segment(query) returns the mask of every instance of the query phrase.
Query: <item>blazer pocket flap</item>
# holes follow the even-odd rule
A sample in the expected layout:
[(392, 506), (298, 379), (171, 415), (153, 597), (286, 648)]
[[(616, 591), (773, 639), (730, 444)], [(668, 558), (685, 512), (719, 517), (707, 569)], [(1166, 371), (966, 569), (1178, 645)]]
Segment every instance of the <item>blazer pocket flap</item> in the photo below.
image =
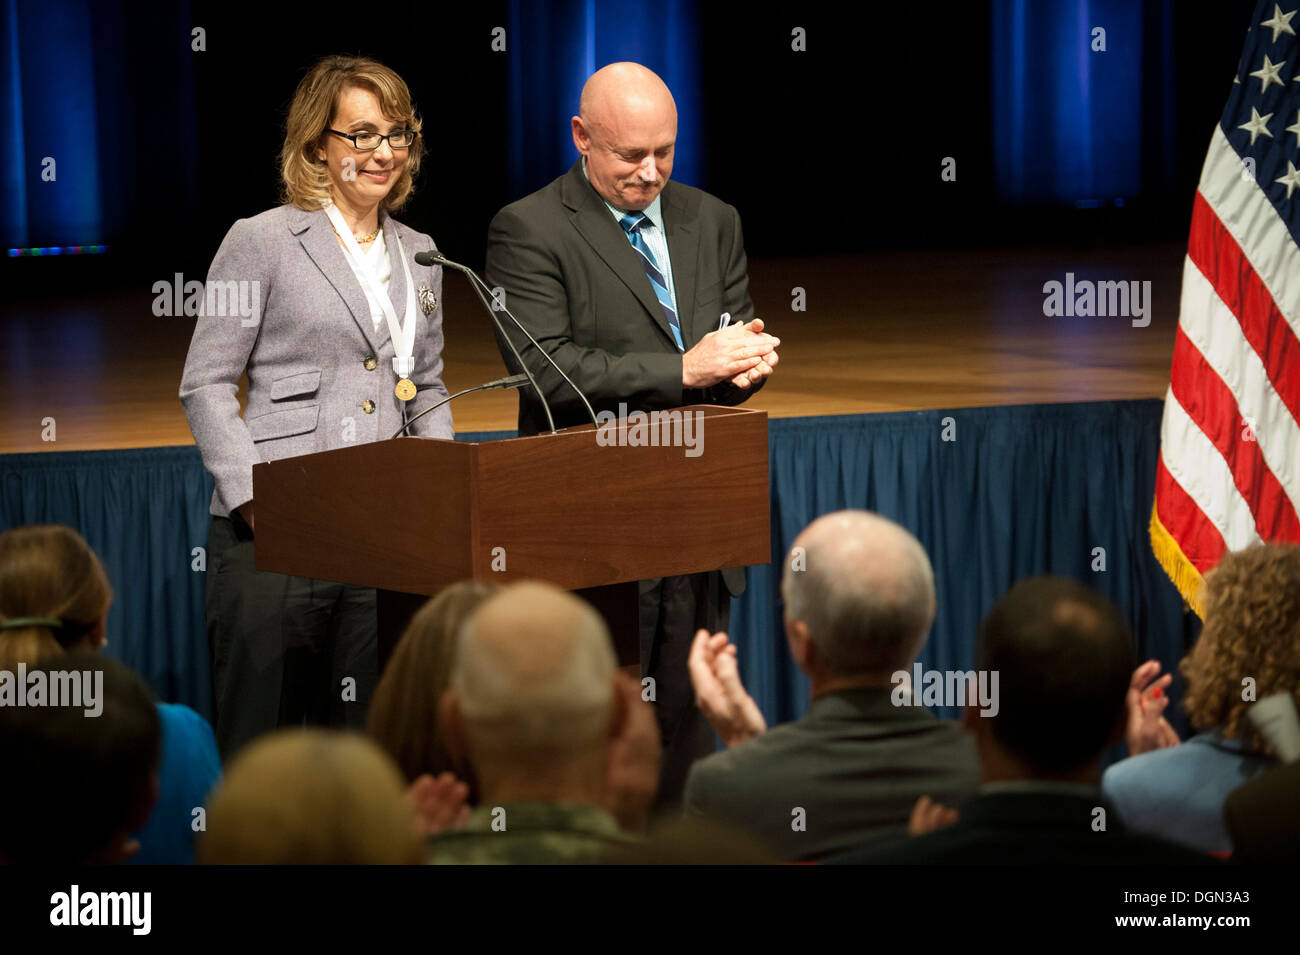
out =
[(312, 405), (308, 407), (295, 407), (260, 415), (245, 422), (254, 442), (291, 436), (313, 431), (317, 425), (320, 405)]
[(318, 370), (288, 376), (275, 380), (271, 386), (270, 399), (274, 401), (297, 396), (312, 394), (318, 389), (321, 374)]
[(716, 301), (721, 297), (723, 289), (722, 282), (717, 282), (701, 290), (697, 298), (697, 302), (699, 306), (704, 306)]

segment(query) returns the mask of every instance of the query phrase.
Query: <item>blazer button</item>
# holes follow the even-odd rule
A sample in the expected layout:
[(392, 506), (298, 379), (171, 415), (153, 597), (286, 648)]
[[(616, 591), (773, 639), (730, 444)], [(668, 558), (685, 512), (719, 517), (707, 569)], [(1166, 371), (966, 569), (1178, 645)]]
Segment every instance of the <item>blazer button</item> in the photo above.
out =
[(375, 404), (372, 400), (368, 399), (362, 403), (362, 408), (365, 413), (372, 414), (375, 408)]
[(376, 369), (377, 365), (377, 359), (372, 356), (364, 358), (363, 365), (366, 371), (372, 371)]

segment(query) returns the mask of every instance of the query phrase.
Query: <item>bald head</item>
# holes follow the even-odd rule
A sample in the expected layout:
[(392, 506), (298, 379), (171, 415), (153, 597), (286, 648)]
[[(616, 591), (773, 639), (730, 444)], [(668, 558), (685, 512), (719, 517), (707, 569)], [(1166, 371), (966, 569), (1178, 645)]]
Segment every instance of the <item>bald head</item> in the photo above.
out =
[(933, 572), (927, 556), (916, 538), (896, 523), (867, 511), (840, 511), (818, 518), (797, 536), (785, 566), (782, 583), (787, 624), (801, 621), (829, 674), (841, 677), (884, 675), (909, 665), (921, 649), (936, 612)]
[(566, 757), (602, 742), (608, 732), (613, 706), (614, 653), (604, 622), (589, 605), (564, 590), (539, 582), (526, 582), (507, 587), (483, 603), (463, 627), (452, 682), (469, 737), (474, 761), (525, 755), (531, 758)]
[(671, 174), (677, 124), (676, 106), (668, 87), (654, 72), (634, 62), (610, 63), (592, 75), (583, 87), (578, 114), (570, 120), (576, 148), (585, 157), (587, 177), (598, 194), (616, 207), (630, 211), (644, 210), (659, 195)]

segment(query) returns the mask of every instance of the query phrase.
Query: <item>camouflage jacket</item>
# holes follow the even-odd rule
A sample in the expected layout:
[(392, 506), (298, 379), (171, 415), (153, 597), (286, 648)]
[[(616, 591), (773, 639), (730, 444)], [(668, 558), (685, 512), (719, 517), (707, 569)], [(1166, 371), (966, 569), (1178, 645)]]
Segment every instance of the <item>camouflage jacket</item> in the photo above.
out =
[(430, 864), (590, 864), (602, 862), (612, 850), (634, 844), (637, 840), (621, 830), (614, 818), (601, 808), (585, 805), (538, 802), (518, 802), (494, 806), (484, 805), (475, 809), (462, 827), (430, 836), (427, 844)]

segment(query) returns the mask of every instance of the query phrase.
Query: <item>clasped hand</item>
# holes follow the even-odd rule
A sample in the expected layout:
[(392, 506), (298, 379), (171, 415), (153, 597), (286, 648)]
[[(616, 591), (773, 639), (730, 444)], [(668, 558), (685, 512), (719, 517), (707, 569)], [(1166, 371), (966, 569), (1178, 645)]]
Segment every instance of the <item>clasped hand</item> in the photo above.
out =
[(706, 335), (693, 347), (683, 355), (683, 388), (706, 388), (727, 380), (739, 388), (746, 389), (771, 374), (778, 361), (776, 349), (780, 342), (778, 338), (764, 332), (764, 323), (759, 318), (746, 323), (737, 323)]

